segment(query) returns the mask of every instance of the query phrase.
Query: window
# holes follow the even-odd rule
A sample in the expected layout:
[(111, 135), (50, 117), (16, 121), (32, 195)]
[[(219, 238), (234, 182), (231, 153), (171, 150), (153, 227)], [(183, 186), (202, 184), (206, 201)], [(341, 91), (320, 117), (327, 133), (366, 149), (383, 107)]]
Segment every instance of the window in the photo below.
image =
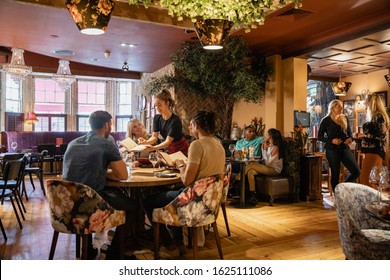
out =
[(132, 91), (134, 82), (119, 82), (118, 84), (117, 99), (117, 104), (116, 113), (117, 111), (116, 120), (116, 131), (127, 131), (127, 125), (128, 121), (132, 118), (132, 105), (133, 93)]
[(21, 112), (22, 99), (21, 94), (21, 83), (15, 82), (11, 77), (11, 75), (7, 74), (6, 75), (6, 112)]
[(34, 131), (66, 131), (66, 115), (64, 114), (37, 114), (38, 122), (34, 124)]
[(78, 119), (77, 128), (78, 131), (90, 131), (91, 129), (89, 123), (89, 116), (85, 115), (78, 115), (77, 118)]
[(55, 81), (50, 78), (35, 78), (35, 99), (34, 112), (38, 114), (38, 113), (43, 114), (65, 114), (65, 92), (63, 92)]
[(105, 110), (105, 99), (106, 83), (97, 81), (78, 81), (78, 114), (86, 114), (90, 115), (93, 112), (97, 110)]

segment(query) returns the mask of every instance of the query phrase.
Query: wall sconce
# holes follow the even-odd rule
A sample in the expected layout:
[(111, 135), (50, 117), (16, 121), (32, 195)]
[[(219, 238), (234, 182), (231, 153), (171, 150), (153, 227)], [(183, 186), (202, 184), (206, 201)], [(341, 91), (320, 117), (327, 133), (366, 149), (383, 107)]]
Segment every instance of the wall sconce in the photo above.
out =
[(33, 112), (28, 112), (26, 117), (25, 122), (31, 124), (37, 123), (39, 120), (37, 118), (36, 114)]
[(229, 34), (229, 32), (233, 25), (233, 23), (227, 20), (217, 19), (209, 19), (205, 20), (199, 20), (194, 23), (194, 26), (199, 39), (204, 49), (211, 50), (215, 50), (222, 49), (225, 41)]
[(23, 56), (24, 50), (22, 49), (13, 47), (11, 50), (12, 52), (11, 62), (9, 64), (5, 64), (3, 67), (3, 71), (11, 75), (12, 79), (16, 82), (18, 82), (22, 80), (32, 72), (32, 67), (30, 66), (26, 66), (24, 60), (24, 54)]
[(353, 83), (347, 82), (342, 82), (341, 79), (341, 69), (342, 65), (339, 65), (340, 72), (339, 75), (339, 81), (332, 84), (332, 89), (335, 95), (338, 96), (345, 96), (350, 88), (352, 84)]
[(89, 35), (99, 35), (104, 34), (107, 29), (111, 14), (114, 8), (115, 4), (114, 0), (66, 0), (66, 5), (74, 21), (81, 32), (81, 33)]

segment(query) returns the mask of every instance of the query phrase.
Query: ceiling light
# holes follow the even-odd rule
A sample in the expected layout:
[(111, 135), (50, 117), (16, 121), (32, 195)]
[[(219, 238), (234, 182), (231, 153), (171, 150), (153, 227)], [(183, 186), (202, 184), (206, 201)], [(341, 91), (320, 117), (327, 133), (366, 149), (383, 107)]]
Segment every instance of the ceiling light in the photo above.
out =
[(54, 74), (52, 78), (59, 84), (60, 88), (64, 91), (68, 90), (72, 84), (72, 83), (76, 81), (76, 78), (71, 73), (68, 60), (59, 60), (59, 66), (56, 74)]
[(347, 82), (342, 82), (341, 79), (341, 69), (342, 65), (339, 65), (340, 72), (339, 75), (339, 81), (332, 84), (332, 89), (335, 95), (338, 96), (345, 96), (350, 88), (352, 84), (353, 83)]
[(76, 54), (72, 51), (68, 50), (54, 50), (53, 53), (59, 55), (70, 56)]
[(118, 46), (124, 47), (135, 48), (138, 46), (135, 44), (122, 42), (118, 44), (120, 45)]
[(205, 20), (199, 20), (194, 23), (195, 29), (199, 39), (204, 49), (211, 50), (215, 50), (222, 49), (225, 41), (229, 34), (230, 29), (233, 25), (233, 23), (229, 21), (220, 19), (209, 19)]
[(122, 67), (122, 71), (126, 72), (129, 71), (129, 67), (127, 62), (124, 62), (123, 66)]
[(88, 35), (99, 35), (104, 34), (107, 29), (111, 14), (116, 3), (112, 0), (66, 0), (66, 5), (74, 21), (81, 32), (82, 33)]
[(30, 66), (26, 66), (24, 60), (24, 54), (23, 56), (24, 50), (22, 49), (16, 48), (12, 48), (11, 50), (12, 52), (11, 63), (3, 65), (3, 71), (9, 74), (14, 81), (18, 82), (22, 80), (32, 72), (32, 67)]

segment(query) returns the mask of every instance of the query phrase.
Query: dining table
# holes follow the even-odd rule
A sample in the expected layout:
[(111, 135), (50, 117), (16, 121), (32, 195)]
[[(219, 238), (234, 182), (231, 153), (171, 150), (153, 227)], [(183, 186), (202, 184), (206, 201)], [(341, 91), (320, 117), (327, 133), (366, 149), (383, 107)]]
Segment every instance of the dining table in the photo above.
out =
[(382, 221), (383, 222), (390, 224), (390, 201), (388, 200), (385, 202), (381, 202), (380, 204), (376, 203), (370, 203), (365, 205), (365, 207), (369, 215)]

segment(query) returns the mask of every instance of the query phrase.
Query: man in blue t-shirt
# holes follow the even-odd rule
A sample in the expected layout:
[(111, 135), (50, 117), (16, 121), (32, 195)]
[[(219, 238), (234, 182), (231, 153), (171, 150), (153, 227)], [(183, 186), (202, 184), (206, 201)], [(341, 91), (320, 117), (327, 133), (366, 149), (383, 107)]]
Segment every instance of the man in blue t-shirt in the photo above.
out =
[(112, 117), (107, 111), (95, 111), (89, 116), (89, 122), (92, 130), (85, 135), (77, 138), (70, 142), (64, 155), (63, 168), (63, 179), (88, 185), (101, 195), (103, 199), (114, 208), (118, 210), (124, 210), (126, 213), (126, 221), (124, 225), (117, 227), (109, 252), (107, 254), (107, 259), (115, 259), (123, 257), (119, 251), (120, 246), (118, 232), (123, 232), (123, 234), (128, 234), (132, 222), (137, 215), (139, 207), (138, 202), (128, 197), (119, 188), (109, 188), (105, 187), (106, 179), (118, 181), (127, 179), (128, 175), (126, 166), (121, 157), (118, 149), (113, 142), (107, 139), (111, 131), (112, 121)]

